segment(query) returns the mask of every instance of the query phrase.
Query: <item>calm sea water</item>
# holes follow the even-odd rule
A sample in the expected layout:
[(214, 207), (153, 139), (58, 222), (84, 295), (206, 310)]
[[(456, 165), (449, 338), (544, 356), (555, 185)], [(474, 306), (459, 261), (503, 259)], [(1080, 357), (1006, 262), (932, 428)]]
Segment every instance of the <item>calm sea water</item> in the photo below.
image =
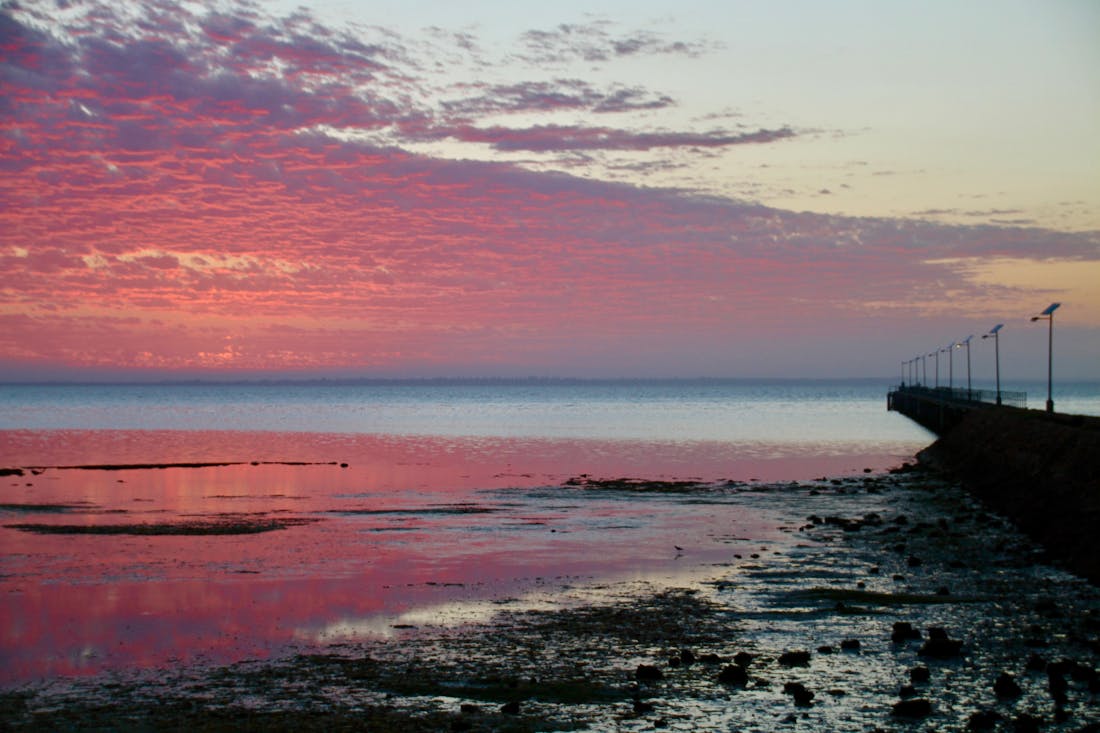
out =
[(706, 440), (787, 442), (921, 440), (923, 431), (884, 412), (886, 381), (817, 382), (555, 382), (517, 381), (513, 382), (412, 382), (340, 384), (290, 383), (112, 385), (0, 385), (0, 429), (228, 430), (413, 435), (669, 440)]
[[(420, 382), (332, 384), (0, 385), (0, 467), (21, 467), (0, 484), (0, 688), (72, 677), (280, 655), (350, 639), (390, 636), (411, 623), (459, 621), (471, 610), (490, 614), (503, 597), (534, 604), (547, 577), (575, 588), (626, 579), (671, 585), (689, 584), (736, 554), (789, 542), (776, 528), (791, 519), (761, 503), (754, 479), (777, 482), (882, 470), (908, 459), (934, 437), (884, 405), (889, 381), (546, 382)], [(288, 528), (258, 534), (216, 535), (42, 532), (48, 526), (108, 528), (219, 523), (227, 520), (295, 520)], [(570, 479), (580, 477), (695, 478), (733, 488), (691, 498), (655, 493), (578, 490)], [(1100, 413), (1100, 384), (1055, 396), (1059, 409)], [(225, 462), (222, 466), (84, 470), (78, 465)]]
[[(892, 384), (887, 380), (804, 381), (719, 380), (697, 381), (517, 381), (429, 381), (338, 383), (254, 383), (23, 385), (0, 385), (0, 429), (226, 430), (407, 435), (692, 441), (701, 440), (800, 443), (828, 441), (877, 443), (923, 441), (930, 436), (908, 421), (885, 412), (885, 394)], [(1100, 383), (1059, 385), (1054, 398), (1059, 411), (1100, 415)], [(1028, 391), (1031, 406), (1041, 406), (1045, 398), (1045, 383), (1005, 384), (1005, 389)]]

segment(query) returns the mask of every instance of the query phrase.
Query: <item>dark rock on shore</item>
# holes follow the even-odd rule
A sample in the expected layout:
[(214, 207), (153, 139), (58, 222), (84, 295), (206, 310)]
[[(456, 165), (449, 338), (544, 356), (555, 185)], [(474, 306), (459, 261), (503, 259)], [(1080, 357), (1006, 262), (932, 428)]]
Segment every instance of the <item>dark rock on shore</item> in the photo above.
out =
[(894, 622), (891, 638), (895, 643), (900, 643), (909, 640), (918, 640), (922, 638), (920, 631), (916, 629), (908, 622)]
[(956, 657), (961, 653), (963, 642), (959, 640), (950, 639), (947, 633), (943, 628), (928, 628), (929, 639), (921, 646), (918, 655), (941, 659), (946, 659)]
[(1048, 665), (1048, 690), (1052, 699), (1058, 704), (1066, 704), (1067, 698), (1068, 683), (1063, 675), (1056, 674)]
[(893, 715), (898, 717), (913, 718), (924, 718), (931, 714), (932, 710), (932, 706), (929, 700), (922, 698), (914, 698), (900, 701), (893, 706)]
[(718, 676), (718, 681), (723, 684), (743, 687), (747, 685), (748, 681), (748, 676), (744, 667), (736, 665), (729, 665), (722, 670)]
[(1003, 716), (995, 711), (989, 710), (982, 710), (971, 715), (968, 720), (967, 725), (967, 730), (978, 731), (984, 731), (996, 729), (997, 724), (1004, 720)]
[(800, 707), (808, 707), (812, 705), (812, 701), (815, 696), (815, 693), (807, 689), (804, 684), (797, 682), (787, 682), (784, 686), (784, 693), (792, 696), (796, 705)]
[(659, 681), (664, 679), (664, 674), (661, 669), (653, 665), (649, 665), (641, 664), (636, 669), (635, 676), (637, 680), (645, 682)]
[(796, 666), (808, 666), (811, 658), (810, 652), (806, 651), (790, 651), (782, 654), (778, 659), (778, 663), (783, 666), (791, 667)]
[(1023, 693), (1020, 687), (1013, 676), (1007, 673), (1002, 673), (995, 682), (993, 688), (997, 697), (1003, 699), (1012, 699), (1020, 697)]
[(736, 665), (743, 667), (748, 667), (756, 657), (749, 653), (741, 651), (734, 656), (733, 660)]

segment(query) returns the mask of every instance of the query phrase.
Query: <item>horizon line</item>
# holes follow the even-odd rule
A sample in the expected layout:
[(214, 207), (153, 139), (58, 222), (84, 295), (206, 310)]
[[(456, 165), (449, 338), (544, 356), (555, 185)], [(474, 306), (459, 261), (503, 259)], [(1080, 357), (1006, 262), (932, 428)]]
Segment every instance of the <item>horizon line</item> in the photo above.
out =
[[(95, 378), (14, 379), (0, 378), (0, 386), (8, 387), (27, 386), (176, 386), (281, 385), (320, 385), (343, 386), (366, 385), (508, 385), (661, 384), (771, 383), (778, 384), (802, 382), (833, 383), (868, 382), (898, 383), (897, 376), (817, 377), (742, 376), (646, 377), (629, 376), (617, 377), (576, 377), (527, 375), (523, 376), (442, 376), (420, 377), (264, 377), (214, 378), (196, 377), (135, 379), (131, 378)], [(1061, 384), (1100, 384), (1100, 378), (1088, 378), (1069, 378), (1060, 380)], [(1045, 377), (1026, 377), (1008, 380), (1011, 384), (1044, 381)]]

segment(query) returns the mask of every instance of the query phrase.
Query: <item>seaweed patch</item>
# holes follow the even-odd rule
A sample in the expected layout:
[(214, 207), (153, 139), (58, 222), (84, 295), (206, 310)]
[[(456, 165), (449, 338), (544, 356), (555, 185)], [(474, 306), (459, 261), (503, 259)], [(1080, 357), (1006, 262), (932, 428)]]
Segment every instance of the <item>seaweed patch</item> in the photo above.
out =
[(314, 518), (280, 518), (276, 519), (241, 519), (160, 523), (108, 524), (67, 525), (63, 524), (21, 523), (3, 525), (7, 528), (43, 535), (130, 535), (153, 536), (222, 535), (239, 535), (264, 533), (321, 521)]

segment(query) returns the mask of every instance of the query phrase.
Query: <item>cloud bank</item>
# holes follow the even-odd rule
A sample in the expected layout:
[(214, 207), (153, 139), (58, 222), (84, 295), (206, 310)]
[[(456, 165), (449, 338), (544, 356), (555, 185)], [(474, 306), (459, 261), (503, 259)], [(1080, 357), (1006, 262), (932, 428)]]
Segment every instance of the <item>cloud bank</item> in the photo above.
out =
[[(838, 329), (858, 340), (866, 323), (888, 324), (942, 307), (944, 292), (992, 312), (1012, 294), (974, 283), (951, 259), (1032, 256), (1040, 239), (1045, 257), (1097, 259), (1097, 237), (1016, 228), (962, 227), (796, 213), (686, 192), (540, 172), (506, 160), (476, 160), (414, 152), (423, 142), (473, 143), (501, 152), (562, 153), (669, 151), (777, 144), (798, 136), (791, 127), (738, 130), (647, 130), (604, 124), (501, 126), (490, 117), (570, 110), (597, 117), (674, 107), (674, 99), (657, 91), (621, 85), (601, 88), (571, 77), (507, 84), (464, 84), (439, 95), (423, 48), (389, 32), (365, 36), (324, 26), (304, 12), (276, 19), (245, 3), (208, 13), (166, 0), (135, 7), (88, 3), (67, 12), (47, 4), (9, 4), (0, 11), (0, 354), (5, 367), (44, 364), (91, 368), (301, 370), (346, 369), (372, 373), (586, 373), (584, 364), (619, 372), (724, 373), (742, 363), (743, 345), (781, 331), (795, 339), (821, 329)], [(520, 55), (534, 62), (611, 61), (641, 54), (701, 54), (707, 46), (648, 34), (624, 35), (599, 24), (530, 31), (519, 40)]]

